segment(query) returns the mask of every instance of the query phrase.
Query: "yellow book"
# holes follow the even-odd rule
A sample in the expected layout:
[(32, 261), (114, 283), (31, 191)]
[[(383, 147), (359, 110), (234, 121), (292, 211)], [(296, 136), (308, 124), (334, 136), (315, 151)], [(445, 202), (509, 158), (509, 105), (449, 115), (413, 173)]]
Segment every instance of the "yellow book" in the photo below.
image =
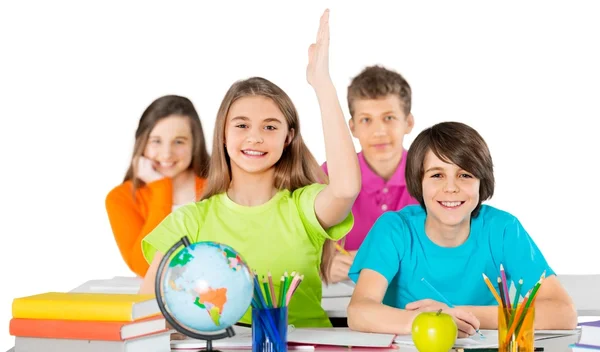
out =
[(77, 293), (50, 292), (41, 294), (13, 299), (12, 312), (13, 318), (38, 319), (61, 320), (100, 321), (133, 321), (146, 317), (159, 314), (160, 310), (154, 295), (93, 293)]

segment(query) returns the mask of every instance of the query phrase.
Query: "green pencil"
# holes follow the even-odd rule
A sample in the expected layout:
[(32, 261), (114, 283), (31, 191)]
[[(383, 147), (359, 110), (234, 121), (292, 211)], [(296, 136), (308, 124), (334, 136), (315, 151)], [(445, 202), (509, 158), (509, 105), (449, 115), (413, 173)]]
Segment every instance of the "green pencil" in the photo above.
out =
[(512, 305), (514, 308), (512, 311), (510, 319), (510, 323), (511, 325), (515, 317), (518, 305), (520, 298), (520, 293), (522, 289), (523, 281), (522, 277), (518, 282), (518, 284), (516, 290), (515, 297)]
[(536, 284), (531, 291), (529, 298), (525, 303), (525, 305), (522, 316), (520, 318), (514, 334), (515, 337), (518, 337), (520, 329), (526, 317), (528, 308), (530, 307), (535, 298), (537, 292), (543, 280), (543, 275), (538, 282)]
[(289, 288), (291, 280), (290, 279), (290, 275), (289, 277), (286, 271), (284, 274), (284, 286), (281, 303), (281, 307), (284, 307), (286, 304), (286, 298), (287, 292)]
[(264, 293), (266, 297), (268, 308), (273, 308), (273, 301), (272, 303), (270, 292), (267, 281), (266, 280), (263, 274), (263, 283)]
[(283, 307), (282, 303), (283, 301), (283, 293), (285, 284), (285, 280), (283, 275), (280, 280), (281, 281), (279, 290), (278, 303), (278, 307)]

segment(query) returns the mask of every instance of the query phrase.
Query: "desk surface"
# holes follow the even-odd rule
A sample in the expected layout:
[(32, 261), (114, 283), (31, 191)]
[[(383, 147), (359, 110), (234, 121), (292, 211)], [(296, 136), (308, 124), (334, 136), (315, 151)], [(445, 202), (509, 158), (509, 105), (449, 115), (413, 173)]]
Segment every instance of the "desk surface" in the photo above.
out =
[[(554, 338), (536, 341), (535, 346), (544, 348), (544, 352), (570, 352), (573, 350), (568, 346), (579, 341), (579, 335), (568, 335)], [(335, 352), (343, 352), (347, 351), (358, 352), (373, 352), (374, 349), (352, 347), (354, 348), (330, 347), (318, 347), (313, 351), (318, 352), (322, 351)], [(386, 349), (375, 349), (380, 352), (418, 351), (412, 346), (394, 345), (394, 348)], [(222, 352), (240, 352), (240, 349), (234, 349), (230, 350), (224, 349), (218, 349)], [(14, 347), (6, 352), (17, 352)], [(461, 349), (452, 351), (467, 352), (470, 350), (464, 350)], [(182, 350), (167, 350), (164, 352), (169, 352), (182, 351)], [(307, 350), (299, 349), (295, 351), (309, 351)], [(290, 351), (294, 351), (294, 349), (290, 349)]]
[[(578, 342), (582, 332), (576, 334), (550, 338), (535, 341), (535, 347), (544, 347), (544, 352), (570, 352), (573, 350), (568, 346)], [(378, 349), (354, 347), (350, 348), (333, 346), (324, 346), (313, 349), (307, 349), (303, 348), (299, 349), (289, 349), (291, 351), (340, 352), (350, 351), (355, 352), (372, 352), (376, 350), (379, 352), (418, 351), (414, 346), (400, 345), (395, 344), (393, 348), (387, 349), (376, 348)], [(250, 348), (242, 349), (222, 349), (221, 347), (220, 352), (237, 352), (245, 350), (249, 352)], [(451, 351), (460, 352), (469, 352), (469, 349), (459, 349)], [(165, 352), (185, 351), (180, 349), (176, 350), (175, 349), (171, 350), (167, 348)], [(17, 352), (14, 347), (6, 352)]]

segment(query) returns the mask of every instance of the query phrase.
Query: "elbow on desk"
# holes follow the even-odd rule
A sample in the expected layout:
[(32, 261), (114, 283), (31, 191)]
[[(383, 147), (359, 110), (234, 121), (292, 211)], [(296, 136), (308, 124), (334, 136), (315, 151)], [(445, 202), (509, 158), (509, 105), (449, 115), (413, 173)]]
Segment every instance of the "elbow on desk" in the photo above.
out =
[(365, 324), (365, 319), (361, 315), (362, 310), (358, 307), (356, 303), (351, 302), (347, 308), (347, 322), (348, 326), (351, 330), (365, 332), (370, 332), (365, 329), (368, 324)]
[[(574, 304), (554, 301), (546, 301), (544, 304), (544, 310), (543, 317), (540, 317), (541, 320), (535, 321), (536, 329), (547, 330), (571, 330), (576, 329), (578, 322), (578, 314)], [(553, 312), (551, 314), (549, 310)]]
[(564, 302), (562, 305), (558, 303), (556, 309), (561, 311), (560, 318), (555, 321), (556, 326), (554, 329), (562, 329), (571, 330), (576, 329), (578, 322), (578, 315), (577, 310), (574, 304), (570, 302), (568, 303)]
[(568, 314), (566, 315), (564, 324), (566, 325), (565, 328), (566, 329), (572, 330), (577, 328), (578, 322), (578, 314), (576, 308), (573, 304), (569, 304), (568, 308)]

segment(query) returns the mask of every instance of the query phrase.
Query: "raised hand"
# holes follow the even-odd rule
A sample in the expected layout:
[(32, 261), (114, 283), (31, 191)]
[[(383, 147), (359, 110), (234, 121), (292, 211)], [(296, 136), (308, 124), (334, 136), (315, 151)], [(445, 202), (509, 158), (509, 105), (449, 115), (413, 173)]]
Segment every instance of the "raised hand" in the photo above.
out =
[(164, 176), (154, 169), (152, 160), (142, 156), (136, 159), (138, 160), (134, 160), (134, 167), (136, 170), (137, 178), (145, 182), (146, 184), (163, 178)]
[(320, 24), (315, 43), (311, 44), (309, 47), (309, 60), (307, 68), (307, 81), (315, 89), (330, 81), (331, 80), (329, 72), (329, 9), (326, 9), (320, 19)]

